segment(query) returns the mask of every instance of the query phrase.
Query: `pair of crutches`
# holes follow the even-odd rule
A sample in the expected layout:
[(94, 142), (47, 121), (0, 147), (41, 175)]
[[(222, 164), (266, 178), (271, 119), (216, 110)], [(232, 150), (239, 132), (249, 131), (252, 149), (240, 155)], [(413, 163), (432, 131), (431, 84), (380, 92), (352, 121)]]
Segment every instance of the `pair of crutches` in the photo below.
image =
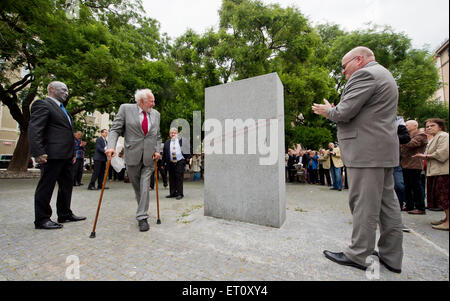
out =
[[(97, 236), (96, 235), (95, 231), (100, 209), (103, 195), (107, 178), (109, 170), (111, 164), (111, 160), (108, 160), (106, 168), (104, 177), (100, 196), (99, 200), (95, 219), (92, 231), (90, 235), (90, 238), (94, 238)], [(161, 224), (161, 222), (159, 212), (159, 200), (158, 181), (158, 177), (157, 160), (155, 160), (155, 173), (156, 189), (157, 209), (157, 224)]]

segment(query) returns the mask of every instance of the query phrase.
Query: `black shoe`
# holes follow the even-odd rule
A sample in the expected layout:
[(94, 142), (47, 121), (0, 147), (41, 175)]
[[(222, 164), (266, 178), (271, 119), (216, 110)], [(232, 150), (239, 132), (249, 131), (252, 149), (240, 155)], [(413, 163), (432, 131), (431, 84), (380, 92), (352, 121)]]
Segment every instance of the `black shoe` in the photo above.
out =
[(68, 216), (62, 217), (58, 217), (58, 223), (70, 222), (74, 222), (79, 221), (86, 220), (86, 217), (80, 217), (73, 214)]
[(147, 223), (147, 219), (142, 219), (144, 220), (140, 220), (138, 221), (139, 229), (142, 232), (148, 231), (150, 227), (149, 226), (148, 221)]
[(339, 190), (337, 189), (333, 187), (334, 188), (330, 188), (330, 190)]
[(97, 188), (89, 186), (87, 189), (90, 190), (99, 190)]
[(178, 200), (179, 200), (183, 198), (185, 196), (182, 195), (180, 195), (175, 198)]
[[(103, 187), (98, 187), (97, 190), (101, 190), (102, 188)], [(105, 190), (110, 188), (108, 187), (104, 187)]]
[(78, 183), (78, 187), (79, 186), (85, 185), (82, 183)]
[(401, 273), (401, 269), (397, 269), (393, 268), (385, 263), (380, 257), (378, 252), (377, 251), (373, 251), (372, 255), (377, 256), (379, 259), (380, 263), (386, 267), (386, 268), (392, 272), (400, 274)]
[(338, 191), (342, 191), (342, 189), (338, 189)]
[(56, 223), (50, 220), (47, 221), (40, 224), (35, 224), (35, 229), (48, 229), (46, 230), (58, 229), (63, 228), (63, 225)]
[(173, 198), (177, 196), (169, 195), (165, 197), (168, 198)]
[(326, 257), (327, 258), (339, 264), (354, 267), (362, 270), (366, 270), (368, 268), (354, 262), (347, 258), (343, 252), (338, 253), (334, 253), (326, 250), (323, 252)]
[(76, 183), (72, 185), (75, 187), (78, 186), (80, 186), (80, 185)]

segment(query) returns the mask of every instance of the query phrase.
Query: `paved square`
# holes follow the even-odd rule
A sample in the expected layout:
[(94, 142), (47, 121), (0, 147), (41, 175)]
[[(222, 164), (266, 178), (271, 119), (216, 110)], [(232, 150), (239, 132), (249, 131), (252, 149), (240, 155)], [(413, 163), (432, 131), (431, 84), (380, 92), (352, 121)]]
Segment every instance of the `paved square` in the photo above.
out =
[[(279, 229), (203, 216), (203, 182), (185, 182), (185, 197), (181, 200), (167, 199), (168, 190), (159, 189), (161, 225), (156, 225), (156, 193), (151, 191), (150, 220), (150, 232), (139, 232), (135, 218), (136, 204), (131, 185), (121, 182), (108, 182), (109, 190), (105, 190), (95, 238), (89, 239), (94, 220), (100, 191), (87, 191), (88, 174), (82, 187), (73, 187), (72, 210), (77, 215), (87, 216), (87, 221), (65, 224), (62, 230), (34, 230), (34, 214), (33, 196), (38, 179), (0, 179), (0, 280), (69, 280), (77, 275), (74, 267), (79, 259), (79, 280), (225, 280), (368, 280), (364, 271), (332, 263), (323, 256), (323, 250), (340, 251), (348, 244), (351, 235), (352, 221), (347, 202), (348, 191), (339, 192), (330, 191), (328, 187), (296, 183), (286, 185), (287, 218), (285, 224)], [(404, 221), (413, 231), (404, 235), (404, 258), (402, 275), (392, 273), (380, 266), (378, 280), (426, 280), (449, 281), (449, 232), (438, 231), (431, 229), (430, 221), (443, 218), (444, 212), (427, 212), (426, 216), (412, 216), (402, 212)], [(56, 221), (55, 192), (52, 202), (54, 213), (52, 219)]]

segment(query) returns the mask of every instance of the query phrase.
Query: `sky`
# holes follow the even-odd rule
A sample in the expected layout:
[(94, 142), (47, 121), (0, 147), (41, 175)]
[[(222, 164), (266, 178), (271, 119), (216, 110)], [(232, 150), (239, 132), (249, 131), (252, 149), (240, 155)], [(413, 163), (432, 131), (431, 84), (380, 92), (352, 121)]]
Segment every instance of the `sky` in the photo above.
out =
[[(266, 4), (278, 3), (281, 7), (296, 6), (308, 19), (314, 25), (325, 23), (339, 24), (342, 28), (348, 31), (367, 28), (368, 21), (378, 25), (390, 25), (395, 32), (402, 32), (412, 39), (412, 47), (417, 48), (424, 48), (433, 51), (449, 38), (449, 0), (262, 0)], [(160, 21), (161, 32), (166, 32), (172, 39), (182, 35), (189, 27), (200, 34), (204, 33), (207, 29), (212, 27), (217, 30), (219, 22), (218, 11), (223, 0), (142, 0), (147, 16)]]

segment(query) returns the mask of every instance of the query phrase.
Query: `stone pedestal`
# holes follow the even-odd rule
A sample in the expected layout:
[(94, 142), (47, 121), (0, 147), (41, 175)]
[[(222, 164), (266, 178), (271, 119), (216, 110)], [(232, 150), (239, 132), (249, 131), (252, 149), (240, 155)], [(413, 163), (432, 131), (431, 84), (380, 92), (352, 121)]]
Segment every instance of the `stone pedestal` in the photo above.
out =
[(204, 212), (206, 216), (235, 220), (280, 228), (286, 219), (285, 192), (284, 131), (284, 105), (283, 86), (277, 74), (272, 73), (209, 88), (205, 89), (205, 121), (204, 125), (205, 135), (204, 143), (205, 157), (205, 169)]

